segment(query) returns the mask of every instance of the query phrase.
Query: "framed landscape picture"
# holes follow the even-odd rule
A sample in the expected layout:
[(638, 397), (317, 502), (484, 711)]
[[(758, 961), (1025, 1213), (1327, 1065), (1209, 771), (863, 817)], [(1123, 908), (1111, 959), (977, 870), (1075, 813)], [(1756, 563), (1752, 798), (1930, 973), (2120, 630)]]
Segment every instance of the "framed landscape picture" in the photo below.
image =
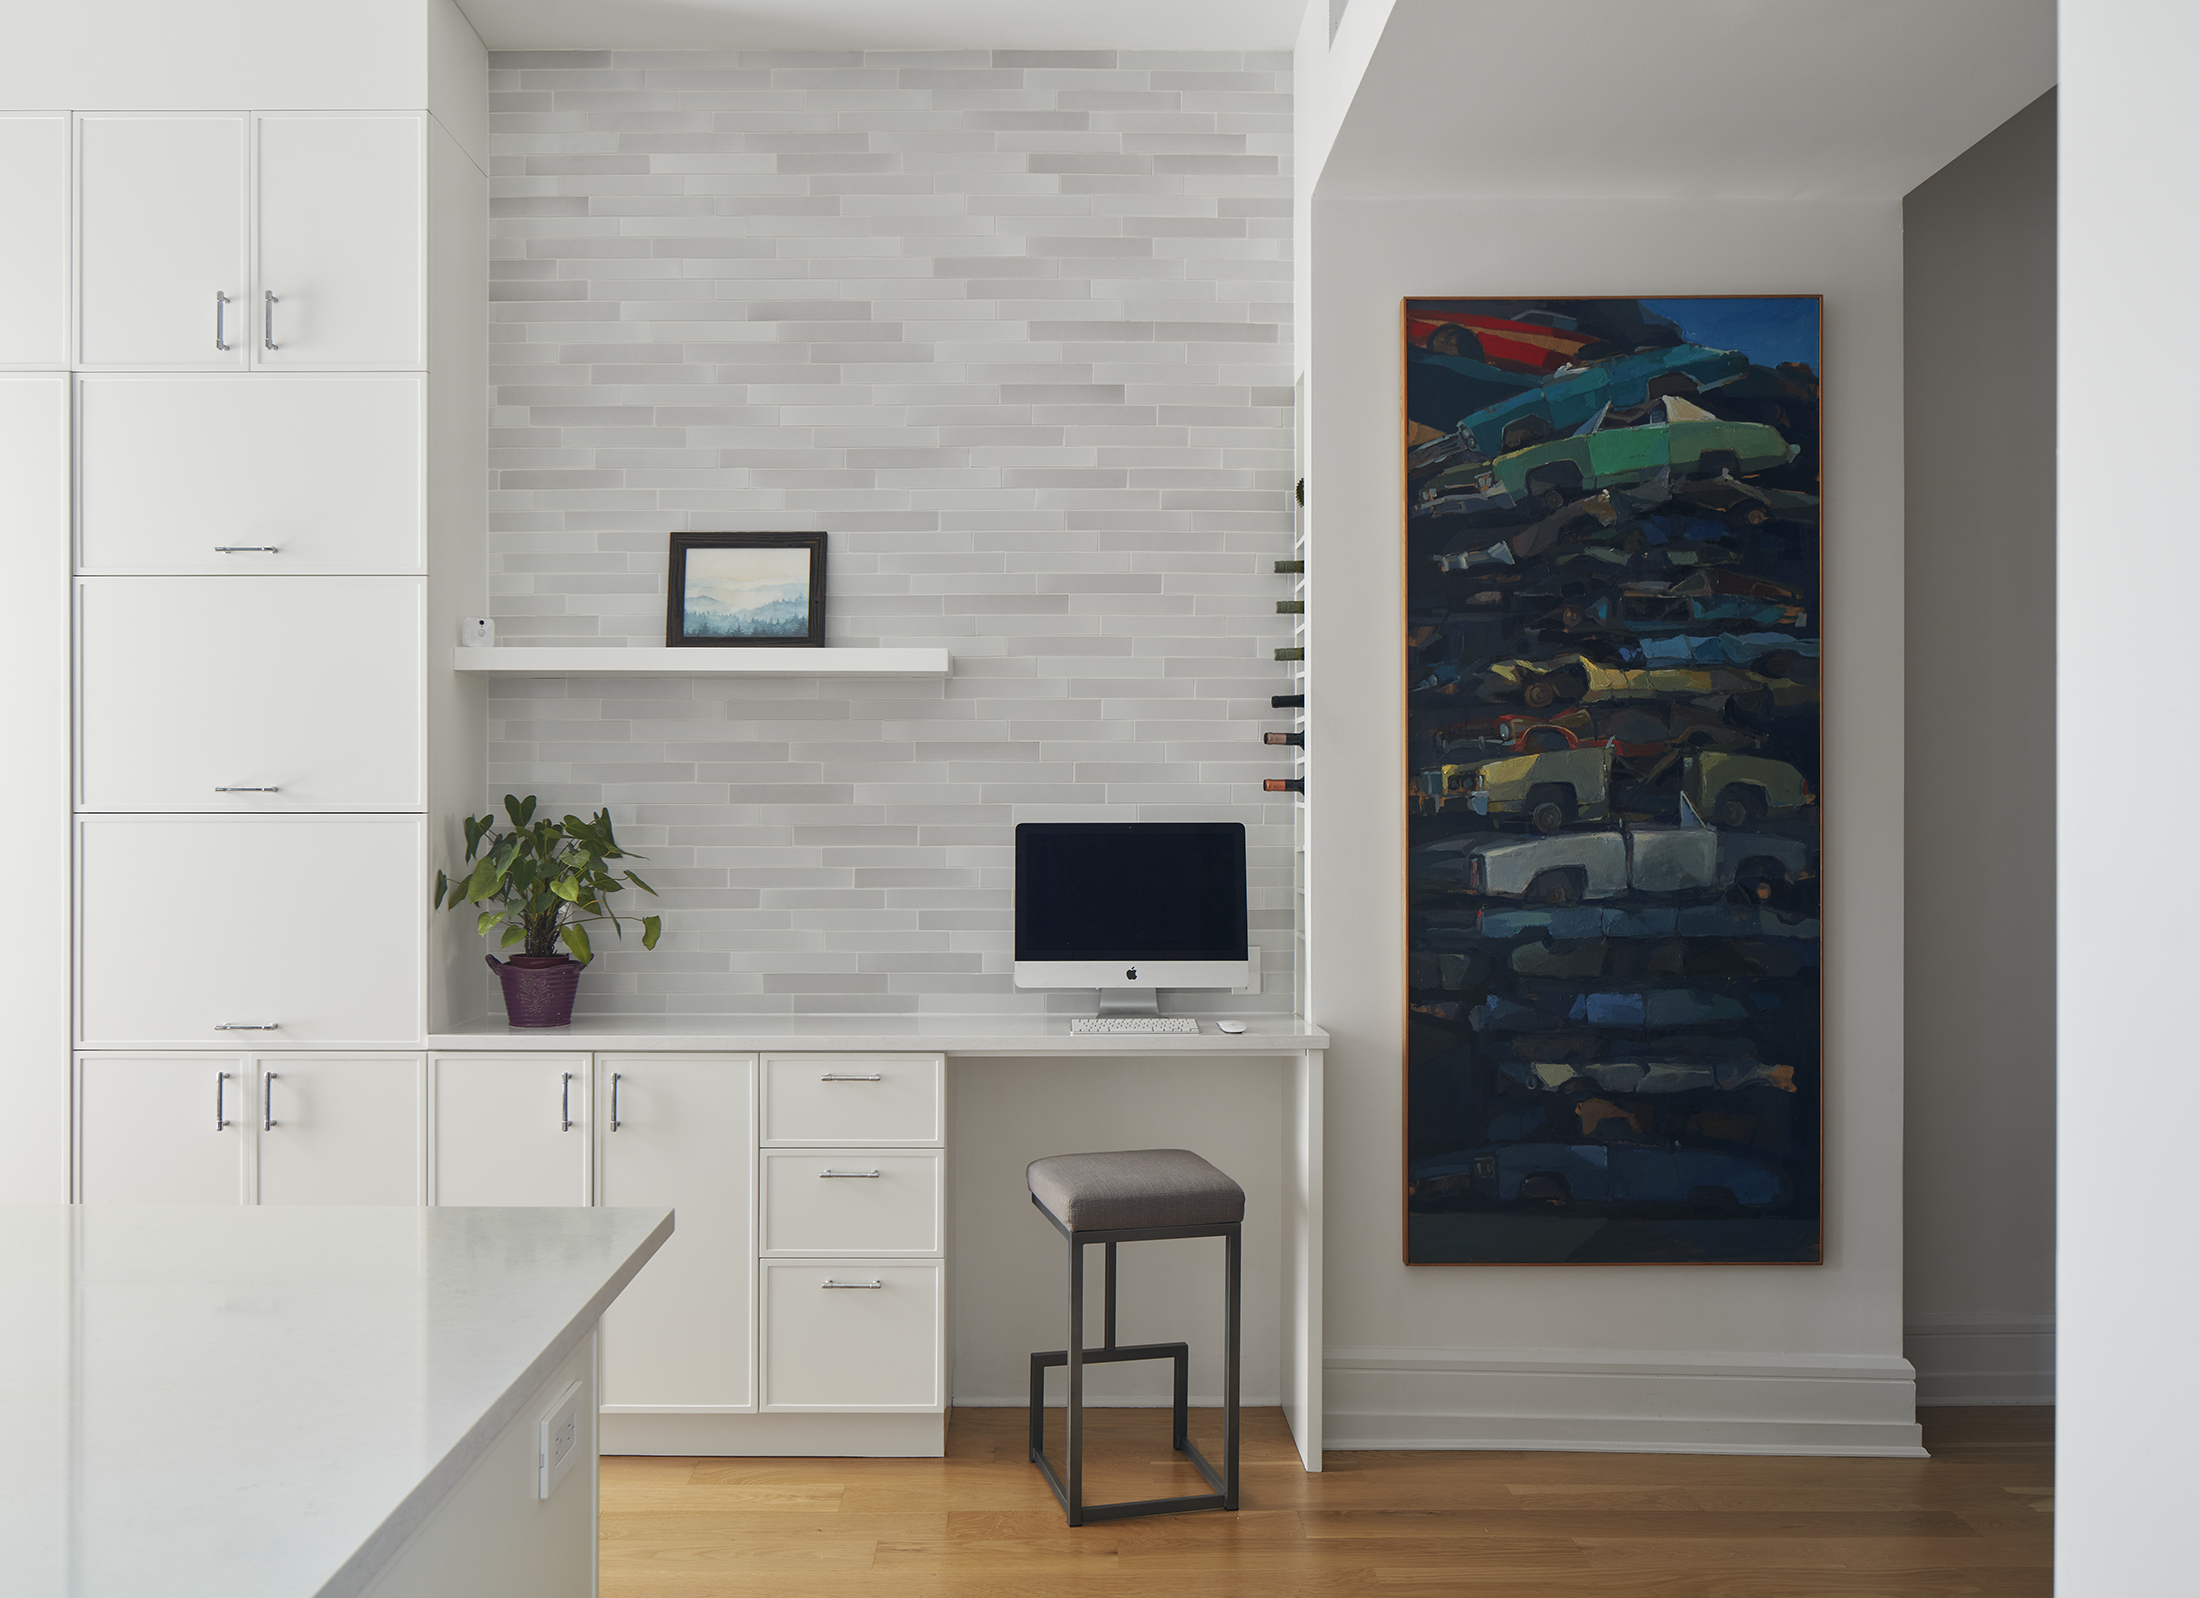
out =
[(1403, 1253), (1408, 1264), (1821, 1263), (1822, 1217), (1820, 300), (1813, 295), (1618, 299), (1412, 299), (1402, 306), (1406, 767), (1399, 775), (1407, 835)]
[(819, 532), (759, 533), (674, 533), (669, 536), (666, 638), (667, 646), (823, 646), (825, 634), (826, 534)]

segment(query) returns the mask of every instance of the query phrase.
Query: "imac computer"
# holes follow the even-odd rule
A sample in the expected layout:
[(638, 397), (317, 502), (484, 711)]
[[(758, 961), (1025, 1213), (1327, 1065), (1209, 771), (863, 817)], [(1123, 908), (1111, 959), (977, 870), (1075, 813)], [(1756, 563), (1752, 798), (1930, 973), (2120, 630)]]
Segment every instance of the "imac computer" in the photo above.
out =
[(1250, 985), (1245, 830), (1240, 823), (1021, 823), (1015, 829), (1014, 984), (1021, 989), (1097, 989), (1100, 1016), (1156, 1016), (1158, 989), (1240, 989)]

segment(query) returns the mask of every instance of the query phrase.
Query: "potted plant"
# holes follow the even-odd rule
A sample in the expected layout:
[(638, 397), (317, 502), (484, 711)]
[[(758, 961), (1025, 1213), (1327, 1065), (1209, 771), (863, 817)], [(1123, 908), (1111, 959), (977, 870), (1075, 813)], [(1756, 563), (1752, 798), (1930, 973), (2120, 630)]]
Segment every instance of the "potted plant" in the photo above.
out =
[[(586, 924), (608, 920), (623, 940), (624, 924), (607, 898), (630, 884), (653, 897), (656, 891), (630, 870), (613, 871), (606, 863), (631, 857), (617, 845), (607, 809), (585, 821), (569, 813), (561, 821), (533, 820), (537, 799), (504, 796), (511, 829), (499, 832), (494, 814), (465, 819), (467, 873), (455, 880), (438, 870), (433, 906), (494, 905), (478, 914), (477, 931), (482, 937), (504, 922), (500, 948), (524, 944), (523, 951), (504, 962), (484, 955), (502, 985), (510, 1025), (517, 1027), (551, 1027), (569, 1024), (580, 974), (593, 957)], [(643, 948), (654, 949), (660, 935), (661, 917), (641, 918)]]

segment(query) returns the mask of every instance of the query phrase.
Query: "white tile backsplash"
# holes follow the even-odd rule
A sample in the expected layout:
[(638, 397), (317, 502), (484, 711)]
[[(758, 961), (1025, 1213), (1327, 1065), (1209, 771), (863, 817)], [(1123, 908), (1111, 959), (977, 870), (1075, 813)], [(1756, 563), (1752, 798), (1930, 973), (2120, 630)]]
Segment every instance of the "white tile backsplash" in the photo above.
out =
[(667, 534), (674, 530), (823, 530), (830, 534), (828, 644), (948, 647), (957, 659), (950, 681), (500, 680), (490, 704), (492, 794), (537, 792), (550, 809), (608, 806), (659, 892), (668, 930), (653, 954), (600, 937), (581, 1011), (737, 1014), (1033, 1011), (1051, 1000), (1010, 987), (1012, 827), (1019, 820), (1238, 819), (1249, 825), (1254, 935), (1265, 951), (1263, 996), (1182, 995), (1175, 1009), (1290, 1009), (1291, 813), (1260, 782), (1291, 767), (1259, 737), (1290, 722), (1267, 698), (1292, 686), (1271, 652), (1291, 639), (1272, 562), (1291, 555), (1290, 58), (1278, 54), (970, 51), (492, 54), (491, 577), (500, 646), (661, 643)]

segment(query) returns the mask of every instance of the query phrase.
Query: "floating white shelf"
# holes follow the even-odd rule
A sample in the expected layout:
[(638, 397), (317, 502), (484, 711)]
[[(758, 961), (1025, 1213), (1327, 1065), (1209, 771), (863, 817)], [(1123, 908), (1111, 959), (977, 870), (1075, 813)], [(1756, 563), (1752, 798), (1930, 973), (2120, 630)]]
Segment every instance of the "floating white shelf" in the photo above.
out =
[(598, 675), (683, 676), (741, 676), (767, 678), (841, 677), (946, 678), (952, 674), (952, 658), (945, 648), (641, 647), (579, 648), (537, 647), (459, 647), (453, 649), (453, 668), (460, 672), (539, 677)]

